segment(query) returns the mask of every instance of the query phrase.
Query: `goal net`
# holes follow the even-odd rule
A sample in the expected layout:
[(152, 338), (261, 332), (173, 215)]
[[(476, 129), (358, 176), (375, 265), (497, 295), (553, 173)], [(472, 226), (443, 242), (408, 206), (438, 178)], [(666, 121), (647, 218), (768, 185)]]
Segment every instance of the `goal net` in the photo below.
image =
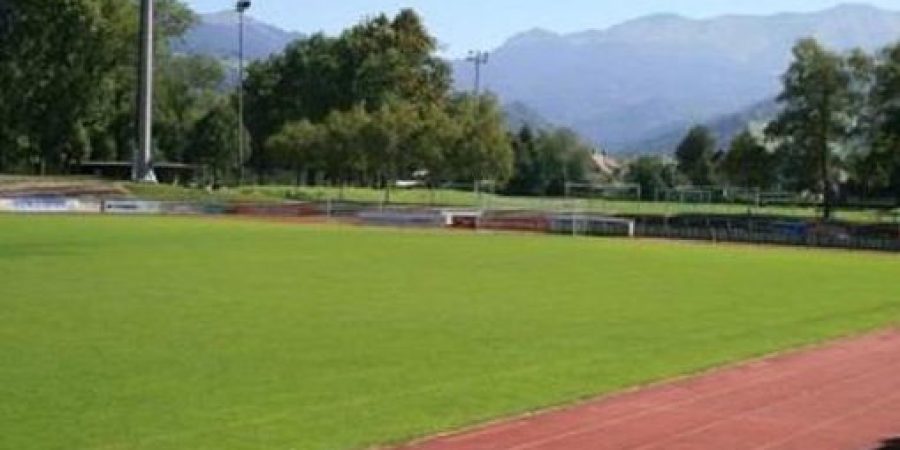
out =
[(679, 187), (675, 188), (658, 190), (656, 201), (670, 203), (695, 204), (711, 204), (716, 195), (717, 190), (709, 188), (687, 187)]

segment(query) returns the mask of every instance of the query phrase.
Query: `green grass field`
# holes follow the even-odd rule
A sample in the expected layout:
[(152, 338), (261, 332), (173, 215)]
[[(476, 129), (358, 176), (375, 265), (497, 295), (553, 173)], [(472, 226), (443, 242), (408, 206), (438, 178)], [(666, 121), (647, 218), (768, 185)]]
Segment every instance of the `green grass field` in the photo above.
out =
[(684, 374), (764, 354), (895, 324), (900, 316), (900, 259), (895, 255), (501, 234), (472, 234), (337, 227), (305, 227), (260, 222), (174, 218), (0, 216), (0, 448), (22, 450), (109, 450), (352, 449), (394, 442)]

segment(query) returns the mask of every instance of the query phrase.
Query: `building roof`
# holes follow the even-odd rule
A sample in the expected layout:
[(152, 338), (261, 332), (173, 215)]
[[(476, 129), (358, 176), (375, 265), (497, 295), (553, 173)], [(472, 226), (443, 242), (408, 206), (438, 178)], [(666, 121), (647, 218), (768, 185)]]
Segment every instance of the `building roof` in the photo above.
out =
[(592, 155), (592, 159), (594, 164), (594, 169), (599, 172), (605, 175), (612, 176), (616, 174), (622, 167), (620, 162), (604, 153), (600, 152)]

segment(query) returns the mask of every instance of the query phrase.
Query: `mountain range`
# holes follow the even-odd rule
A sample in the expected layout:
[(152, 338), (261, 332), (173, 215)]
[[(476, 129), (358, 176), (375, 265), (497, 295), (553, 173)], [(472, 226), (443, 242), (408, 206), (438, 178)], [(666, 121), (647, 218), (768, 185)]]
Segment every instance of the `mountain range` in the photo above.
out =
[[(217, 13), (200, 15), (197, 24), (193, 27), (180, 39), (174, 41), (172, 45), (175, 52), (191, 54), (201, 54), (216, 57), (225, 60), (236, 60), (238, 56), (239, 17), (237, 13), (232, 11), (225, 11)], [(245, 17), (244, 44), (244, 55), (249, 60), (261, 59), (281, 51), (291, 42), (304, 36), (300, 33), (286, 31), (274, 26), (255, 19), (248, 15)]]
[[(490, 62), (483, 70), (483, 86), (497, 94), (508, 107), (508, 115), (522, 122), (568, 126), (607, 150), (615, 152), (670, 152), (690, 125), (707, 122), (725, 140), (745, 126), (745, 120), (761, 120), (777, 111), (772, 100), (779, 91), (779, 78), (790, 62), (791, 48), (799, 38), (813, 36), (831, 48), (842, 50), (858, 47), (872, 51), (900, 39), (900, 13), (862, 4), (848, 4), (813, 13), (788, 13), (765, 16), (731, 15), (705, 19), (692, 19), (670, 14), (647, 16), (605, 29), (563, 34), (537, 29), (516, 35), (492, 52)], [(182, 51), (210, 54), (225, 58), (233, 57), (237, 23), (232, 13), (207, 16), (184, 39)], [(248, 55), (261, 58), (279, 50), (299, 35), (250, 19), (247, 32)], [(464, 60), (451, 61), (457, 89), (466, 90), (473, 86), (473, 66)]]
[[(715, 122), (720, 116), (737, 114), (778, 95), (780, 76), (789, 65), (791, 48), (798, 39), (812, 35), (834, 49), (862, 48), (872, 50), (900, 39), (900, 14), (864, 5), (845, 5), (815, 13), (762, 16), (726, 16), (703, 20), (694, 20), (674, 15), (654, 15), (605, 29), (561, 35), (543, 30), (534, 30), (515, 36), (493, 52), (490, 64), (483, 71), (484, 84), (507, 101), (515, 100), (528, 105), (552, 122), (568, 126), (613, 151), (672, 150), (671, 145), (649, 150), (641, 146), (671, 134), (682, 134), (692, 123)], [(458, 61), (453, 65), (459, 89), (471, 86), (472, 66), (464, 61)]]

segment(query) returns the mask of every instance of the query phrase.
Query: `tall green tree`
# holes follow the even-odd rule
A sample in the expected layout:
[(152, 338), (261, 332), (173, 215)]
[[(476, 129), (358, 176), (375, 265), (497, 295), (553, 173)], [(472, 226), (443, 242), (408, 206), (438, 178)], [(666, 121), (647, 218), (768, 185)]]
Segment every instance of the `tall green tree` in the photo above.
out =
[[(354, 177), (366, 171), (368, 164), (374, 161), (380, 161), (386, 165), (394, 161), (395, 154), (379, 154), (373, 152), (375, 144), (367, 133), (374, 121), (391, 119), (370, 116), (360, 104), (347, 111), (333, 111), (322, 124), (324, 130), (326, 146), (322, 159), (326, 171), (333, 184), (343, 187)], [(392, 133), (396, 131), (391, 129)]]
[[(214, 58), (201, 56), (171, 56), (157, 71), (157, 86), (155, 92), (155, 111), (154, 122), (156, 140), (163, 159), (171, 161), (183, 161), (190, 132), (196, 123), (212, 109), (221, 106), (222, 96), (219, 90), (225, 81), (225, 72), (220, 62)], [(236, 119), (231, 128), (236, 129)]]
[(564, 193), (567, 182), (587, 182), (590, 177), (593, 151), (572, 130), (564, 129), (542, 130), (535, 136), (529, 127), (524, 127), (513, 141), (515, 163), (513, 175), (507, 187), (507, 192), (523, 195), (560, 195)]
[(410, 168), (417, 172), (425, 174), (426, 181), (432, 186), (451, 177), (452, 172), (448, 170), (447, 158), (450, 150), (458, 144), (462, 138), (463, 131), (459, 122), (450, 112), (445, 104), (431, 103), (418, 108), (419, 124), (413, 132), (411, 145)]
[(879, 56), (875, 70), (876, 79), (872, 94), (872, 100), (875, 118), (874, 123), (875, 137), (872, 141), (872, 152), (867, 159), (868, 165), (874, 172), (882, 175), (882, 179), (892, 192), (897, 205), (900, 206), (900, 42), (883, 50)]
[(507, 186), (507, 190), (510, 194), (519, 195), (540, 195), (544, 193), (542, 168), (539, 162), (540, 158), (537, 148), (535, 132), (526, 124), (518, 132), (512, 140), (514, 159), (513, 175)]
[(593, 149), (588, 145), (572, 130), (561, 128), (540, 133), (537, 142), (538, 153), (543, 167), (551, 168), (553, 172), (545, 173), (545, 184), (544, 195), (562, 195), (565, 191), (566, 182), (585, 182), (589, 180), (591, 170)]
[(205, 113), (191, 130), (186, 140), (188, 144), (185, 149), (184, 160), (191, 163), (200, 164), (209, 169), (213, 185), (218, 185), (230, 174), (234, 173), (240, 163), (237, 151), (237, 135), (234, 130), (236, 118), (234, 108), (227, 102), (221, 101)]
[(61, 0), (50, 2), (16, 2), (8, 6), (7, 20), (10, 24), (4, 39), (0, 40), (0, 97), (0, 126), (4, 129), (0, 134), (6, 144), (18, 148), (22, 155), (37, 161), (41, 172), (63, 170), (69, 162), (80, 159), (85, 151), (84, 131), (91, 118), (101, 88), (118, 66), (120, 60), (130, 49), (123, 38), (130, 30), (126, 18), (132, 10), (132, 4), (115, 0)]
[(266, 144), (267, 151), (281, 166), (290, 168), (295, 174), (295, 185), (303, 184), (304, 174), (324, 170), (325, 151), (328, 146), (326, 130), (323, 126), (316, 125), (307, 120), (296, 121), (286, 124), (281, 131), (270, 138)]
[(778, 162), (775, 154), (771, 152), (749, 131), (744, 131), (734, 138), (720, 165), (721, 171), (729, 183), (735, 186), (750, 188), (767, 189), (775, 185), (778, 180)]
[(767, 131), (770, 137), (776, 141), (790, 162), (789, 172), (795, 176), (796, 187), (822, 193), (823, 199), (823, 215), (827, 219), (832, 216), (836, 191), (836, 154), (846, 142), (853, 123), (849, 109), (853, 103), (850, 88), (851, 76), (845, 59), (839, 55), (825, 49), (815, 39), (803, 39), (793, 49), (794, 61), (782, 78), (783, 90), (777, 99), (783, 108), (776, 120), (771, 123)]
[(254, 149), (253, 165), (261, 174), (270, 169), (274, 162), (265, 152), (264, 142), (287, 123), (305, 119), (315, 123), (323, 121), (334, 111), (347, 111), (359, 105), (371, 113), (379, 111), (383, 105), (392, 102), (410, 102), (423, 107), (443, 104), (450, 93), (450, 67), (435, 55), (437, 44), (414, 11), (405, 9), (392, 18), (380, 15), (367, 19), (336, 37), (329, 37), (319, 34), (294, 42), (284, 52), (264, 61), (253, 64), (248, 68), (246, 89), (247, 125), (259, 147)]
[(702, 126), (695, 126), (688, 133), (676, 150), (676, 157), (679, 171), (686, 176), (690, 183), (696, 186), (707, 186), (713, 184), (713, 157), (716, 151), (716, 141), (708, 127)]
[(677, 185), (679, 181), (679, 173), (676, 165), (668, 162), (661, 157), (657, 156), (641, 156), (630, 163), (627, 168), (625, 176), (625, 182), (636, 184), (641, 187), (641, 195), (644, 200), (654, 200), (658, 194)]
[(504, 183), (512, 176), (514, 160), (512, 145), (505, 123), (505, 117), (495, 97), (485, 95), (475, 96), (462, 94), (453, 100), (450, 108), (452, 116), (458, 121), (461, 132), (461, 140), (448, 151), (446, 159), (448, 170), (456, 181), (476, 181), (491, 180)]
[[(0, 141), (0, 147), (8, 149), (0, 159), (3, 166), (21, 166), (24, 160), (35, 164), (43, 171), (64, 171), (71, 163), (86, 159), (126, 159), (132, 156), (134, 130), (138, 13), (136, 0), (61, 0), (49, 2), (18, 1), (4, 2), (2, 38), (0, 42)], [(180, 0), (157, 0), (157, 47), (160, 59), (158, 67), (166, 67), (169, 39), (183, 33), (193, 22), (194, 14)]]
[(381, 14), (345, 31), (339, 40), (345, 71), (354, 102), (361, 101), (374, 110), (393, 98), (423, 104), (444, 101), (450, 88), (450, 75), (449, 66), (434, 54), (438, 49), (437, 40), (429, 34), (418, 14), (413, 9), (403, 9), (392, 19)]

